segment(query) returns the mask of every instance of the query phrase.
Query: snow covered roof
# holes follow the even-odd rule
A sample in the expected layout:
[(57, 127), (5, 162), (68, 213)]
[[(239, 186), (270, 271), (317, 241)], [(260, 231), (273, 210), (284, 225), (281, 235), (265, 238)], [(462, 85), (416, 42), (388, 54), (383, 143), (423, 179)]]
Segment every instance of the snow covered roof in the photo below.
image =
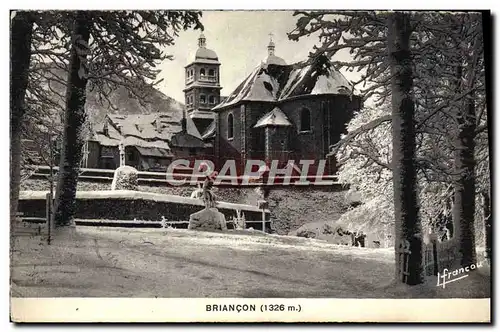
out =
[(191, 117), (187, 117), (186, 120), (186, 129), (187, 133), (199, 139), (203, 138), (202, 137), (196, 125)]
[(338, 94), (351, 96), (353, 91), (353, 86), (339, 71), (335, 69), (329, 60), (324, 56), (319, 56), (308, 62), (303, 62), (290, 65), (272, 64), (263, 63), (253, 70), (251, 74), (222, 102), (213, 109), (216, 110), (230, 106), (242, 101), (264, 101), (275, 102), (302, 95)]
[(280, 98), (285, 99), (293, 96), (307, 94), (311, 95), (330, 94), (338, 94), (351, 95), (353, 86), (340, 72), (331, 66), (325, 65), (319, 68), (313, 65), (308, 65), (304, 67), (292, 70), (288, 79), (287, 83), (281, 92)]
[(279, 86), (279, 82), (273, 77), (268, 74), (266, 70), (268, 65), (263, 64), (254, 69), (254, 70), (225, 100), (214, 108), (214, 110), (235, 104), (241, 101), (275, 101), (277, 98), (277, 94)]
[(186, 148), (202, 148), (206, 147), (202, 139), (189, 134), (184, 132), (179, 132), (181, 133), (177, 133), (172, 137), (171, 144), (172, 146)]
[(202, 135), (202, 138), (203, 140), (211, 138), (215, 136), (216, 132), (216, 125), (215, 121), (212, 121), (208, 127), (207, 127), (205, 131)]
[[(170, 113), (158, 113), (156, 114), (132, 114), (128, 115), (112, 114), (107, 115), (104, 123), (97, 127), (92, 139), (99, 142), (102, 146), (118, 146), (121, 141), (126, 146), (132, 146), (151, 149), (160, 149), (170, 151), (170, 141), (175, 134), (182, 131), (182, 127), (178, 118), (178, 114)], [(192, 119), (186, 118), (186, 132), (196, 138), (201, 139), (201, 135), (195, 125)], [(164, 151), (149, 151), (155, 155), (158, 153), (164, 155)]]
[(270, 126), (290, 126), (292, 125), (288, 118), (279, 107), (275, 107), (273, 110), (267, 113), (259, 119), (257, 123), (254, 127), (254, 128)]
[(178, 119), (173, 119), (171, 114), (167, 113), (162, 113), (158, 114), (134, 114), (128, 115), (110, 114), (108, 115), (109, 123), (118, 131), (121, 136), (128, 137), (130, 136), (148, 140), (169, 140), (173, 134), (181, 129)]

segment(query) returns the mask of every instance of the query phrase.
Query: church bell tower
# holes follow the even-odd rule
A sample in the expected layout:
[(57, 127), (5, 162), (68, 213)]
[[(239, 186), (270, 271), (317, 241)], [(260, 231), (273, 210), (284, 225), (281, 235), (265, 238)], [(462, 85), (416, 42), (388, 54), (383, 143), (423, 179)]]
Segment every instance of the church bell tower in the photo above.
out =
[(217, 55), (213, 50), (206, 48), (206, 39), (203, 33), (198, 37), (198, 49), (192, 62), (185, 67), (185, 86), (184, 90), (187, 115), (192, 119), (200, 133), (203, 134), (207, 128), (215, 118), (215, 114), (211, 109), (220, 103), (220, 91), (222, 88), (220, 85), (220, 63)]

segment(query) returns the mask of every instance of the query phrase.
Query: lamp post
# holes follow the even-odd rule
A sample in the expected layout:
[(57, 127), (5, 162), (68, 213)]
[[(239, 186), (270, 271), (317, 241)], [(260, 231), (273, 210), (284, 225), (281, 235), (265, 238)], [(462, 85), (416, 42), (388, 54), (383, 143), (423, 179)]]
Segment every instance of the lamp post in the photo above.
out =
[(119, 145), (120, 163), (120, 167), (125, 166), (125, 150), (123, 141), (120, 141)]

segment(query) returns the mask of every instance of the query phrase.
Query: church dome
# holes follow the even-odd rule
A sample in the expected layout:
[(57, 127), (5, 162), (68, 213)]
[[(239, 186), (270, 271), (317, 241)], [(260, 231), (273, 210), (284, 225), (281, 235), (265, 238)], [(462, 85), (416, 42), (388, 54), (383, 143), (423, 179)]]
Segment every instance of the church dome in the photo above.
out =
[(218, 57), (216, 53), (213, 50), (206, 48), (206, 38), (203, 33), (199, 36), (198, 41), (198, 45), (199, 47), (195, 55), (195, 61), (207, 61), (205, 60), (218, 62)]
[(270, 34), (271, 38), (269, 43), (267, 47), (268, 51), (268, 56), (266, 60), (265, 61), (266, 64), (279, 65), (286, 65), (286, 62), (282, 58), (275, 55), (275, 46), (276, 46), (273, 40), (272, 39), (272, 34)]
[(277, 56), (273, 55), (269, 55), (266, 60), (265, 62), (266, 64), (281, 65), (286, 65), (286, 64), (285, 60)]
[(195, 57), (196, 60), (201, 59), (207, 59), (214, 60), (218, 60), (218, 57), (216, 53), (212, 50), (208, 49), (205, 47), (200, 47), (197, 51)]

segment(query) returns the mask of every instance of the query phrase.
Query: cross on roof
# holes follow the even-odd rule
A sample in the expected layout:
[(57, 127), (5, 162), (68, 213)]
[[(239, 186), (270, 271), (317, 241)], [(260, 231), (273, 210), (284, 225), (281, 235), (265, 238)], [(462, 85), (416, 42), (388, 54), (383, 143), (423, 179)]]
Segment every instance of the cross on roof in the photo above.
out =
[(272, 33), (267, 34), (270, 36), (270, 41), (273, 41), (273, 37), (275, 35)]

